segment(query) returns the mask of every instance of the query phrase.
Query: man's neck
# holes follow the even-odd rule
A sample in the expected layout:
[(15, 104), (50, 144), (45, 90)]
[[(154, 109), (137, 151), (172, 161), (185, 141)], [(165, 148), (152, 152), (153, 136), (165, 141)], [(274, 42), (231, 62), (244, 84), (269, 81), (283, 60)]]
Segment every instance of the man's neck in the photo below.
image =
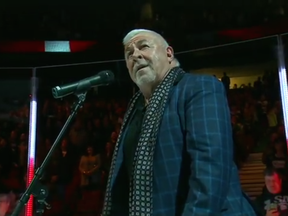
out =
[(163, 77), (158, 82), (148, 85), (150, 84), (142, 85), (144, 86), (139, 86), (139, 88), (143, 95), (145, 99), (145, 104), (146, 106), (149, 102), (150, 98), (151, 98), (154, 91), (157, 87), (165, 78), (171, 70), (171, 68), (168, 68), (170, 69), (165, 71), (167, 72), (165, 72)]
[(144, 87), (139, 87), (139, 88), (143, 95), (145, 100), (145, 105), (147, 105), (153, 93), (155, 88), (153, 88), (149, 85), (148, 87), (147, 85)]

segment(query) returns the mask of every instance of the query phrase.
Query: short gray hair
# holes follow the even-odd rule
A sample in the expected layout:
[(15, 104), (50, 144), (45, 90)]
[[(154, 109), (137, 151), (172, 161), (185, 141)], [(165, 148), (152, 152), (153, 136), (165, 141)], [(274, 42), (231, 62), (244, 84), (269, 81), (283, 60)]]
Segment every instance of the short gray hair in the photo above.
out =
[(161, 35), (154, 31), (146, 29), (135, 29), (133, 30), (132, 30), (126, 34), (126, 35), (123, 39), (123, 44), (124, 46), (127, 45), (127, 44), (131, 39), (139, 34), (144, 33), (148, 33), (153, 34), (157, 36), (162, 39), (165, 46), (168, 47), (169, 45), (168, 43)]

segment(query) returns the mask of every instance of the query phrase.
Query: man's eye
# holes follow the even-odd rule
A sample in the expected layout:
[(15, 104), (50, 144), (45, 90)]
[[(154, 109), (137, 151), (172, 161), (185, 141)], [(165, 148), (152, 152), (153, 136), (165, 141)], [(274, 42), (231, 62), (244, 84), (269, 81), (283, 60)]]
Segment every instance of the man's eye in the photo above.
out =
[(126, 53), (127, 57), (130, 57), (132, 54), (132, 52), (128, 52)]
[(141, 49), (150, 47), (146, 44), (142, 44), (144, 45), (141, 45)]

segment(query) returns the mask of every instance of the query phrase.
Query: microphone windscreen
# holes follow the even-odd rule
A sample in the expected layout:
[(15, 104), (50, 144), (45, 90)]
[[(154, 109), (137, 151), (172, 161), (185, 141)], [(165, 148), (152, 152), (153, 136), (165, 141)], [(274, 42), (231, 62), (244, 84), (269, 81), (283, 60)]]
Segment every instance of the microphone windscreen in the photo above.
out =
[(106, 81), (107, 83), (111, 83), (114, 82), (115, 78), (114, 73), (108, 70), (104, 71), (103, 71), (96, 75), (99, 75), (101, 78), (102, 79)]

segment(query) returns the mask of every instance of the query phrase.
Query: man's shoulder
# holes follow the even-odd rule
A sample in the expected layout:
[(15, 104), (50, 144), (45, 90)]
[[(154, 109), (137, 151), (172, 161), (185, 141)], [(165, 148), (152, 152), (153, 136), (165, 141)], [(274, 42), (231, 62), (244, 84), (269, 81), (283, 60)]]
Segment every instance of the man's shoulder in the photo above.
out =
[(192, 73), (186, 72), (183, 77), (179, 84), (185, 85), (186, 87), (188, 86), (192, 86), (199, 85), (197, 86), (216, 85), (221, 84), (221, 82), (215, 77), (211, 75), (201, 74)]

